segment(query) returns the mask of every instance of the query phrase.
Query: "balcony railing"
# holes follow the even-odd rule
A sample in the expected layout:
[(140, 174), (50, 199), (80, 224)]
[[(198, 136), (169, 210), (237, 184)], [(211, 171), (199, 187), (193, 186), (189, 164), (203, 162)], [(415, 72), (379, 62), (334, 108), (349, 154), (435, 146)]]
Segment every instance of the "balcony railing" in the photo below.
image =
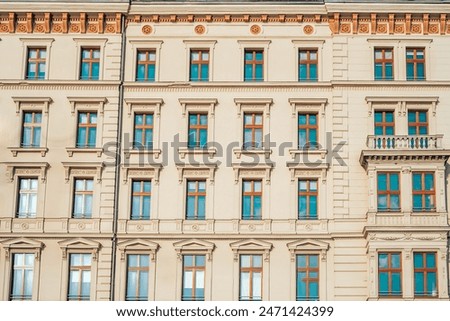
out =
[(372, 149), (381, 150), (431, 150), (442, 149), (442, 141), (443, 135), (369, 135), (367, 138), (367, 144), (368, 148)]

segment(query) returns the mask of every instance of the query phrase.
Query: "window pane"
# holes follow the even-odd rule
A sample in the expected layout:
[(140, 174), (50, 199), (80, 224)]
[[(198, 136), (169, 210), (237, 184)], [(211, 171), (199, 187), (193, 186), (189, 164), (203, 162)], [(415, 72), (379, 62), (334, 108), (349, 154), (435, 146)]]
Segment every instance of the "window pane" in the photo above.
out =
[(427, 253), (426, 256), (426, 267), (429, 268), (434, 268), (436, 267), (436, 263), (435, 259), (436, 257), (434, 253)]

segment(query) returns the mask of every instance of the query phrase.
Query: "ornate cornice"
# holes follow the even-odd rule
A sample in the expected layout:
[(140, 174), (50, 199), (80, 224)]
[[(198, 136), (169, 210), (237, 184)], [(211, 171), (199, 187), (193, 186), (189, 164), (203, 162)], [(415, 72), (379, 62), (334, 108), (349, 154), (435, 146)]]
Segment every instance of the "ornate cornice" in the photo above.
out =
[(121, 23), (122, 13), (117, 13), (114, 14), (101, 12), (97, 13), (88, 13), (84, 12), (78, 13), (52, 13), (48, 12), (42, 13), (35, 13), (31, 12), (23, 13), (8, 12), (10, 13), (0, 13), (0, 33), (45, 34), (51, 33), (56, 34), (72, 33), (73, 34), (117, 34), (121, 33)]
[[(450, 19), (446, 13), (431, 14), (427, 13), (414, 14), (408, 13), (346, 13), (333, 12), (326, 14), (267, 14), (252, 13), (218, 14), (130, 14), (126, 17), (126, 24), (142, 24), (142, 34), (151, 34), (154, 29), (150, 24), (179, 23), (199, 23), (203, 24), (222, 23), (254, 23), (263, 24), (267, 23), (328, 25), (332, 34), (355, 35), (353, 34), (370, 35), (445, 35), (450, 34)], [(90, 34), (117, 34), (122, 32), (121, 27), (122, 13), (86, 12), (74, 13), (26, 12), (2, 12), (0, 16), (0, 33), (47, 34), (51, 33)]]

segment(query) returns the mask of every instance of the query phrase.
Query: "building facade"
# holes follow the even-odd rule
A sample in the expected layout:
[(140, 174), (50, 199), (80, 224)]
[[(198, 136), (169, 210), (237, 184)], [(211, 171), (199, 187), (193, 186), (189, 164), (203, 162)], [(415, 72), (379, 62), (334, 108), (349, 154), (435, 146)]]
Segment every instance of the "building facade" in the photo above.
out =
[(118, 1), (92, 1), (59, 2), (15, 1), (0, 4), (0, 109), (0, 300), (385, 300), (449, 300), (449, 217), (448, 204), (450, 140), (450, 65), (448, 58), (450, 26), (450, 5), (442, 1), (394, 1), (379, 3), (327, 1)]

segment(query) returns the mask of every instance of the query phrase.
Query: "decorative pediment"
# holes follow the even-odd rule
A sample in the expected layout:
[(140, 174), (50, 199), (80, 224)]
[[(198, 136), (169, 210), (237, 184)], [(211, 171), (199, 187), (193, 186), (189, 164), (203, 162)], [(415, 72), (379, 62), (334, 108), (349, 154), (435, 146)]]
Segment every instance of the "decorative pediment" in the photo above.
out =
[(173, 243), (174, 248), (177, 253), (177, 257), (180, 261), (182, 258), (182, 253), (205, 253), (209, 262), (211, 260), (212, 252), (215, 248), (215, 244), (207, 241), (196, 239), (186, 240), (180, 241)]
[(35, 251), (35, 257), (38, 261), (40, 258), (40, 251), (46, 246), (42, 242), (31, 239), (23, 238), (19, 238), (15, 239), (11, 239), (0, 243), (3, 248), (4, 248), (5, 252), (5, 257), (7, 260), (10, 258), (10, 254), (11, 250), (22, 249), (31, 249)]
[(264, 259), (267, 263), (270, 256), (270, 252), (273, 247), (272, 243), (254, 239), (249, 239), (247, 240), (243, 240), (231, 243), (230, 246), (234, 254), (234, 260), (238, 262), (239, 254), (244, 253), (264, 252)]
[(58, 242), (59, 245), (62, 251), (62, 257), (63, 259), (67, 259), (67, 251), (70, 250), (90, 250), (92, 254), (92, 259), (96, 261), (98, 253), (102, 245), (98, 242), (82, 238), (76, 238), (74, 239), (68, 239)]
[(121, 256), (121, 260), (125, 260), (126, 254), (126, 252), (149, 252), (150, 256), (152, 262), (156, 261), (155, 260), (156, 253), (159, 248), (159, 244), (149, 241), (141, 239), (135, 239), (133, 240), (124, 241), (119, 243), (118, 244), (118, 249), (120, 252)]
[(316, 252), (320, 253), (322, 261), (326, 261), (326, 252), (329, 248), (329, 244), (323, 241), (308, 239), (304, 239), (306, 240), (301, 240), (288, 243), (287, 246), (291, 254), (291, 261), (295, 261), (296, 254), (303, 252)]

